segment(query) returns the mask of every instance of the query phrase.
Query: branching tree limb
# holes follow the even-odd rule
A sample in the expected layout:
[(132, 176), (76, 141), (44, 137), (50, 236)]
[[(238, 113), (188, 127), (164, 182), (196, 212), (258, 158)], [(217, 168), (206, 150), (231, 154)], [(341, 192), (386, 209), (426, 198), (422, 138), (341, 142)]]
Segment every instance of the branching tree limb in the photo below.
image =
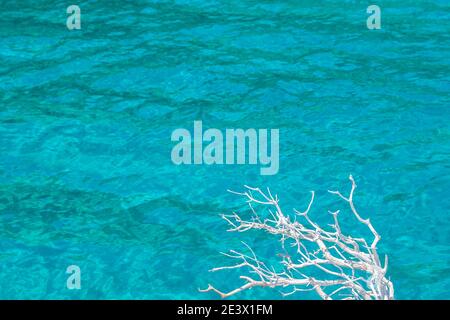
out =
[[(301, 212), (294, 209), (295, 215), (293, 220), (281, 211), (278, 197), (272, 195), (269, 189), (265, 192), (257, 188), (245, 186), (245, 193), (231, 192), (244, 197), (250, 209), (251, 218), (245, 219), (237, 213), (221, 216), (232, 226), (228, 231), (241, 232), (258, 229), (279, 237), (283, 249), (286, 254), (277, 254), (279, 270), (268, 266), (258, 259), (256, 255), (247, 244), (248, 254), (232, 250), (224, 255), (236, 260), (236, 264), (228, 266), (213, 268), (212, 272), (229, 269), (248, 270), (248, 276), (242, 275), (243, 285), (228, 292), (223, 292), (210, 285), (201, 292), (213, 291), (225, 298), (254, 287), (287, 288), (291, 290), (282, 294), (289, 295), (303, 291), (314, 291), (323, 299), (375, 299), (379, 300), (394, 299), (394, 290), (392, 282), (386, 277), (388, 262), (387, 255), (384, 260), (384, 266), (380, 262), (377, 247), (380, 237), (368, 218), (364, 220), (357, 211), (354, 205), (353, 200), (356, 184), (350, 174), (351, 188), (348, 198), (344, 196), (338, 191), (329, 191), (329, 193), (337, 195), (349, 205), (351, 212), (356, 218), (358, 222), (364, 226), (371, 232), (373, 239), (369, 245), (364, 238), (353, 237), (342, 233), (338, 218), (340, 211), (330, 212), (333, 218), (333, 222), (330, 226), (332, 230), (325, 230), (312, 220), (308, 214), (314, 201), (315, 193), (311, 191), (311, 199), (305, 211)], [(268, 208), (268, 217), (264, 217), (256, 212), (255, 208), (262, 206)], [(288, 253), (288, 248), (294, 251), (292, 256)]]

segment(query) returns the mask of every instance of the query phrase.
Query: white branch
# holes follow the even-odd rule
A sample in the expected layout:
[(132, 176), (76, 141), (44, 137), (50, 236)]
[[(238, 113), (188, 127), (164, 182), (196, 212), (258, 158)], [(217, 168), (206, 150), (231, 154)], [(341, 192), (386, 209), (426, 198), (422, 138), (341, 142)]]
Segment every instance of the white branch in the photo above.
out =
[[(244, 197), (249, 206), (252, 218), (250, 220), (242, 218), (238, 213), (221, 216), (232, 226), (228, 231), (243, 232), (252, 229), (259, 229), (273, 235), (279, 236), (282, 247), (286, 252), (285, 244), (287, 240), (296, 250), (296, 260), (288, 254), (278, 254), (281, 271), (277, 271), (272, 267), (268, 267), (258, 259), (256, 255), (250, 247), (246, 246), (251, 255), (247, 255), (233, 250), (223, 254), (238, 261), (235, 265), (213, 268), (211, 272), (229, 269), (247, 270), (251, 276), (239, 276), (244, 281), (243, 285), (228, 292), (223, 292), (210, 285), (200, 292), (212, 291), (225, 298), (254, 287), (290, 287), (291, 291), (282, 295), (290, 295), (297, 292), (314, 291), (323, 299), (332, 299), (338, 296), (344, 299), (394, 299), (394, 289), (391, 281), (386, 278), (388, 261), (386, 256), (383, 268), (379, 260), (377, 247), (380, 237), (368, 218), (364, 220), (355, 208), (353, 201), (356, 184), (351, 174), (349, 178), (352, 184), (349, 196), (345, 197), (338, 191), (328, 191), (332, 194), (336, 194), (348, 204), (352, 213), (356, 217), (357, 221), (369, 229), (374, 238), (369, 246), (364, 238), (356, 238), (342, 233), (339, 221), (340, 211), (329, 212), (333, 217), (332, 231), (326, 231), (309, 217), (309, 212), (315, 199), (315, 193), (311, 190), (311, 199), (305, 211), (301, 212), (294, 209), (296, 216), (293, 221), (281, 211), (278, 197), (272, 195), (268, 188), (266, 193), (257, 188), (245, 186), (246, 192), (230, 192)], [(257, 205), (267, 207), (270, 217), (264, 218), (254, 210)], [(297, 221), (297, 217), (305, 220), (306, 226)]]

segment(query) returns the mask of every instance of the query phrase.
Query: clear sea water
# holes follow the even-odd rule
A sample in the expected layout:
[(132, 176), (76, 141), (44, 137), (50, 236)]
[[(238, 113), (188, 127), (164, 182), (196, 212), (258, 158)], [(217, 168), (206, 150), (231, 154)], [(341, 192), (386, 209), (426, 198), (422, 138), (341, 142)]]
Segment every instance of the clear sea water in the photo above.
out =
[[(240, 284), (237, 273), (208, 273), (209, 268), (230, 262), (218, 252), (242, 247), (241, 240), (247, 241), (264, 258), (274, 256), (274, 238), (261, 233), (231, 234), (218, 215), (242, 208), (240, 200), (225, 190), (239, 190), (243, 184), (268, 187), (278, 194), (286, 213), (293, 207), (303, 209), (309, 200), (309, 190), (317, 190), (317, 203), (311, 214), (322, 223), (328, 222), (327, 209), (339, 208), (326, 192), (327, 188), (349, 191), (348, 174), (353, 174), (358, 184), (355, 202), (362, 215), (370, 218), (382, 237), (379, 252), (390, 255), (389, 273), (399, 299), (450, 298), (450, 129), (450, 4), (447, 0), (411, 1), (376, 1), (382, 12), (382, 30), (367, 30), (366, 23), (368, 1), (240, 1), (72, 1), (81, 7), (82, 30), (68, 31), (66, 23), (68, 1), (1, 1), (0, 7), (0, 299), (171, 299), (218, 298), (198, 291), (211, 283), (224, 290)], [(192, 130), (193, 120), (201, 120), (206, 128), (280, 128), (280, 172), (273, 176), (260, 176), (258, 166), (174, 166), (171, 161), (171, 132), (178, 127)], [(66, 267), (72, 264), (81, 266), (81, 290), (66, 289)], [(237, 298), (282, 298), (277, 290), (257, 289), (241, 294)], [(313, 295), (299, 295), (292, 298), (304, 299), (317, 298)]]

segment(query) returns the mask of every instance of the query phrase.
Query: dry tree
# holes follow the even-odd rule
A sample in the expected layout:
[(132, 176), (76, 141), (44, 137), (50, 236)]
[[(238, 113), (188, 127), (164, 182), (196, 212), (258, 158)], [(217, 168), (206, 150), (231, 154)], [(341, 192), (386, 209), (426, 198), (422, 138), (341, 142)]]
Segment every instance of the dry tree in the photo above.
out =
[[(212, 272), (229, 269), (238, 269), (244, 273), (246, 269), (248, 274), (239, 276), (244, 281), (243, 285), (228, 292), (223, 292), (210, 285), (200, 292), (212, 291), (225, 298), (255, 287), (286, 288), (282, 294), (286, 296), (303, 291), (314, 291), (323, 299), (374, 299), (379, 300), (394, 299), (394, 290), (392, 282), (386, 277), (388, 259), (385, 255), (384, 265), (381, 264), (376, 246), (381, 238), (369, 220), (362, 218), (356, 209), (353, 200), (356, 183), (350, 174), (351, 189), (347, 198), (338, 191), (327, 191), (336, 195), (346, 202), (357, 222), (369, 230), (374, 238), (370, 244), (362, 237), (353, 237), (342, 232), (339, 222), (339, 211), (329, 212), (333, 218), (330, 231), (325, 230), (310, 218), (309, 212), (314, 201), (315, 192), (311, 191), (311, 199), (305, 211), (301, 212), (294, 209), (295, 215), (293, 219), (282, 212), (277, 195), (273, 196), (268, 188), (266, 192), (245, 185), (245, 192), (230, 192), (244, 197), (250, 209), (251, 218), (246, 219), (237, 213), (222, 216), (232, 227), (227, 231), (244, 232), (250, 230), (262, 230), (279, 238), (285, 254), (273, 255), (277, 260), (278, 269), (261, 261), (250, 247), (244, 243), (248, 250), (248, 254), (232, 250), (224, 255), (237, 261), (235, 265), (212, 268)], [(268, 216), (264, 217), (255, 210), (263, 205), (267, 209)]]

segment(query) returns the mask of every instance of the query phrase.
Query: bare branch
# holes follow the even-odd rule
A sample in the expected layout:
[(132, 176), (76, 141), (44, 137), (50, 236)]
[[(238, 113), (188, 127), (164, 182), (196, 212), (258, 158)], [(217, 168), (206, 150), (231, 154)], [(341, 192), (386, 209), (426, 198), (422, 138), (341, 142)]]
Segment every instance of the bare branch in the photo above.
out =
[[(239, 276), (245, 284), (228, 292), (223, 292), (210, 285), (200, 292), (207, 292), (212, 291), (225, 298), (254, 287), (260, 287), (281, 288), (290, 287), (292, 291), (281, 293), (285, 296), (306, 291), (314, 291), (323, 299), (329, 300), (334, 298), (351, 299), (394, 299), (394, 290), (392, 282), (386, 278), (388, 260), (386, 255), (384, 265), (381, 266), (376, 247), (380, 237), (371, 223), (369, 219), (363, 219), (356, 209), (353, 200), (356, 187), (356, 183), (350, 174), (351, 188), (348, 198), (338, 191), (328, 191), (344, 200), (349, 206), (352, 213), (361, 224), (368, 228), (374, 238), (369, 246), (364, 238), (357, 238), (343, 234), (339, 222), (340, 211), (329, 212), (333, 218), (332, 230), (328, 231), (321, 227), (308, 216), (316, 194), (311, 190), (311, 199), (305, 211), (301, 212), (294, 209), (296, 215), (293, 221), (281, 211), (277, 195), (273, 196), (269, 189), (265, 192), (258, 188), (246, 186), (244, 192), (229, 191), (244, 198), (250, 208), (251, 220), (245, 219), (237, 213), (221, 216), (232, 227), (227, 231), (242, 232), (254, 229), (262, 230), (270, 234), (278, 236), (285, 254), (277, 254), (280, 270), (265, 265), (248, 245), (244, 243), (250, 255), (233, 250), (223, 255), (238, 261), (235, 265), (212, 268), (212, 272), (231, 269), (247, 270), (252, 276)], [(269, 218), (262, 217), (256, 210), (256, 205), (268, 207)], [(289, 247), (294, 247), (296, 257), (292, 257), (288, 252)], [(305, 225), (297, 221), (297, 217), (304, 220)], [(285, 247), (286, 242), (289, 246)]]

